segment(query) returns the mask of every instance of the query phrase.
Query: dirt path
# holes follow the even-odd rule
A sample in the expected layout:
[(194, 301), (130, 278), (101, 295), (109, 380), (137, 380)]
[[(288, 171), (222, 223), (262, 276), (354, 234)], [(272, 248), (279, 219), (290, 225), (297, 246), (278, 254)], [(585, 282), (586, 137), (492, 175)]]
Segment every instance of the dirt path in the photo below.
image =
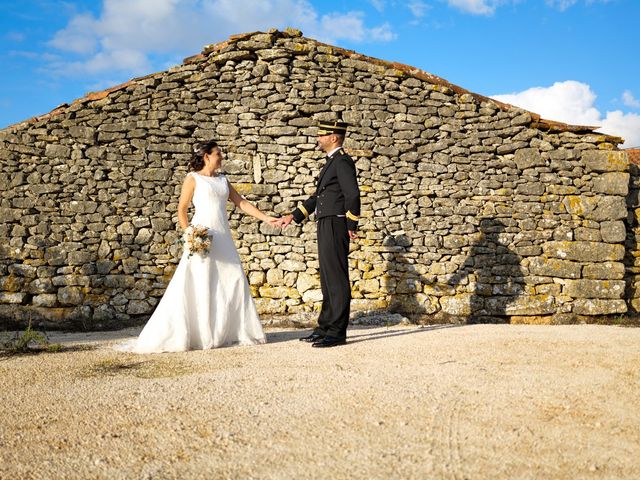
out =
[(474, 326), (400, 326), (351, 329), (349, 346), (320, 350), (298, 341), (301, 330), (269, 330), (268, 345), (171, 354), (137, 356), (109, 350), (109, 344), (136, 332), (132, 330), (105, 334), (53, 334), (52, 342), (92, 344), (94, 349), (0, 358), (0, 478), (130, 479), (135, 478), (324, 478), (517, 479), (640, 479), (640, 329), (605, 326), (548, 326), (478, 325)]

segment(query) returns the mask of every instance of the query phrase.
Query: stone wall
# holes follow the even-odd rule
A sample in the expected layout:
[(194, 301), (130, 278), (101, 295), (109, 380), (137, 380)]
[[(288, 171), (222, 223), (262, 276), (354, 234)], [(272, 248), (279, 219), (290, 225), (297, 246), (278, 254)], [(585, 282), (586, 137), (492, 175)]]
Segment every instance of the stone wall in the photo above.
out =
[[(5, 322), (33, 320), (51, 326), (110, 327), (143, 320), (153, 311), (176, 266), (178, 255), (176, 221), (177, 198), (194, 141), (217, 138), (227, 156), (224, 168), (238, 190), (265, 211), (285, 215), (314, 190), (314, 180), (324, 160), (315, 143), (315, 121), (339, 118), (353, 125), (345, 146), (356, 159), (362, 196), (361, 233), (350, 254), (355, 309), (390, 310), (432, 315), (435, 320), (536, 321), (541, 317), (570, 322), (584, 315), (625, 313), (625, 247), (629, 167), (625, 152), (616, 150), (621, 139), (591, 132), (591, 128), (548, 122), (533, 114), (471, 93), (430, 74), (406, 66), (380, 61), (304, 38), (295, 30), (234, 36), (226, 43), (211, 46), (179, 66), (85, 97), (45, 115), (0, 131), (0, 217), (0, 316)], [(230, 221), (259, 310), (264, 314), (291, 314), (318, 309), (321, 298), (313, 221), (280, 232), (230, 210)]]
[(625, 263), (627, 275), (626, 276), (626, 294), (625, 296), (628, 300), (629, 310), (634, 313), (640, 312), (640, 149), (628, 149), (627, 153), (629, 160), (629, 171), (630, 175), (629, 192), (627, 199), (627, 209), (626, 228), (627, 232), (625, 248), (626, 248)]

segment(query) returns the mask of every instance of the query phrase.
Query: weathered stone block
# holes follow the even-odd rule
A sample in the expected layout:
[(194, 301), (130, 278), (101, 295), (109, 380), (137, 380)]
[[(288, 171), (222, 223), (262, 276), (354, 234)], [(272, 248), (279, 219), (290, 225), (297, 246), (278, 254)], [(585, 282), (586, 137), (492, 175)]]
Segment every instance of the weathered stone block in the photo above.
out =
[(623, 263), (619, 262), (604, 262), (602, 263), (594, 263), (588, 264), (583, 267), (582, 276), (589, 279), (616, 280), (620, 280), (624, 278), (625, 272), (625, 267)]
[(45, 155), (48, 157), (65, 158), (70, 158), (71, 154), (71, 149), (67, 146), (51, 144), (48, 144), (45, 149)]
[(573, 298), (585, 298), (589, 299), (602, 298), (621, 299), (625, 289), (625, 282), (620, 280), (603, 280), (581, 279), (579, 280), (565, 280), (559, 281), (564, 285), (563, 294)]
[(116, 263), (112, 261), (108, 260), (98, 260), (96, 263), (97, 273), (101, 275), (105, 275), (110, 273), (112, 269), (116, 266)]
[(623, 221), (605, 221), (601, 223), (601, 230), (600, 230), (603, 241), (609, 243), (620, 243), (625, 241), (626, 235), (626, 230), (625, 225)]
[(515, 297), (513, 296), (491, 297), (485, 301), (485, 311), (491, 315), (543, 315), (555, 313), (556, 312), (554, 297), (549, 295), (523, 295)]
[(69, 252), (68, 259), (68, 265), (84, 265), (90, 262), (94, 259), (95, 255), (93, 252), (79, 251)]
[(8, 267), (9, 274), (21, 277), (35, 278), (37, 275), (37, 268), (33, 266), (24, 264), (13, 264)]
[(310, 289), (312, 290), (308, 290), (303, 294), (302, 299), (305, 303), (310, 304), (312, 304), (320, 302), (323, 300), (323, 297), (321, 289)]
[(116, 317), (116, 312), (114, 308), (109, 305), (99, 305), (94, 309), (93, 316), (94, 321), (103, 321), (110, 320)]
[(66, 275), (62, 275), (56, 276), (52, 278), (52, 284), (55, 286), (83, 286), (88, 287), (91, 283), (91, 277), (84, 275), (68, 274)]
[(23, 292), (0, 292), (0, 304), (21, 304), (26, 300), (27, 294)]
[(581, 265), (572, 261), (555, 259), (556, 258), (532, 257), (529, 262), (529, 272), (535, 275), (563, 278), (571, 278), (575, 279), (580, 278), (581, 272)]
[(144, 300), (132, 300), (128, 303), (126, 311), (128, 315), (137, 315), (148, 314), (153, 311), (154, 307)]
[(581, 217), (585, 217), (596, 209), (599, 203), (600, 197), (594, 196), (588, 196), (568, 195), (563, 199), (562, 203), (568, 213)]
[(625, 313), (627, 312), (627, 303), (623, 300), (588, 299), (576, 299), (573, 303), (573, 313), (581, 315), (605, 315)]
[(626, 201), (624, 197), (616, 196), (609, 196), (607, 197), (601, 198), (596, 207), (592, 212), (585, 214), (585, 218), (590, 220), (599, 221), (624, 219), (627, 215)]
[(134, 170), (133, 174), (133, 178), (139, 180), (152, 181), (165, 182), (170, 179), (172, 175), (172, 171), (168, 169), (164, 168), (142, 168)]
[(93, 144), (95, 140), (96, 131), (94, 128), (85, 126), (73, 126), (69, 128), (69, 134), (76, 139), (89, 144)]
[(106, 275), (104, 278), (104, 286), (108, 288), (131, 288), (135, 283), (134, 278), (127, 275)]
[(260, 271), (253, 271), (248, 274), (248, 276), (249, 284), (253, 286), (260, 286), (264, 284), (266, 279), (266, 276), (264, 272)]
[(298, 276), (296, 283), (296, 288), (302, 295), (309, 290), (319, 288), (320, 284), (319, 277), (316, 275), (312, 275), (302, 272)]
[(621, 172), (627, 171), (629, 167), (629, 163), (626, 153), (622, 151), (600, 150), (589, 150), (583, 152), (582, 159), (588, 171), (603, 172), (612, 172), (616, 171)]
[(623, 245), (601, 243), (580, 241), (575, 242), (567, 241), (551, 241), (543, 244), (543, 252), (549, 257), (575, 261), (587, 262), (598, 261), (596, 262), (613, 261), (618, 261), (623, 259), (625, 254), (625, 249)]
[(626, 172), (609, 172), (596, 176), (593, 180), (593, 191), (596, 193), (602, 193), (612, 195), (626, 196), (628, 193), (630, 174)]
[(31, 305), (38, 307), (54, 307), (57, 302), (57, 295), (52, 293), (43, 293), (45, 294), (36, 295), (32, 298)]
[(390, 300), (389, 309), (392, 311), (407, 313), (415, 313), (432, 314), (439, 310), (437, 299), (433, 299), (433, 301), (423, 294), (418, 294), (416, 295), (393, 295)]
[(13, 275), (12, 274), (4, 277), (0, 277), (0, 291), (11, 292), (18, 292), (22, 289), (26, 282), (26, 280), (24, 277)]
[(124, 273), (129, 274), (135, 273), (138, 269), (139, 264), (138, 260), (134, 257), (127, 257), (122, 260), (122, 268), (124, 272)]
[(269, 298), (275, 298), (279, 299), (290, 298), (300, 298), (301, 296), (299, 292), (294, 288), (282, 286), (275, 287), (268, 285), (264, 285), (259, 288), (259, 292), (262, 297)]
[(10, 208), (0, 207), (0, 216), (3, 222), (13, 222), (18, 221), (21, 217), (23, 213), (22, 209), (15, 208), (17, 209)]
[(538, 149), (534, 148), (521, 148), (515, 152), (514, 160), (518, 169), (523, 170), (534, 167), (539, 166), (545, 166), (547, 161), (543, 158)]
[(599, 227), (598, 229), (592, 228), (585, 228), (581, 227), (574, 230), (574, 239), (578, 241), (583, 241), (602, 242), (602, 237)]
[(38, 278), (34, 280), (29, 284), (28, 288), (28, 292), (33, 294), (44, 293), (50, 293), (55, 291), (54, 287), (51, 280), (47, 278), (43, 279)]
[(58, 302), (63, 305), (79, 305), (83, 302), (84, 294), (82, 288), (78, 287), (63, 287), (58, 290), (57, 295)]
[[(475, 310), (482, 306), (482, 301), (472, 294), (459, 294), (451, 297), (441, 297), (439, 303), (442, 311), (447, 314), (458, 316), (468, 316)], [(472, 309), (472, 299), (475, 302)]]
[(134, 240), (136, 244), (146, 244), (150, 242), (153, 237), (154, 233), (152, 229), (146, 228), (141, 228), (138, 232)]
[(44, 258), (49, 265), (56, 266), (67, 265), (67, 253), (63, 247), (50, 247), (45, 252)]
[(261, 313), (266, 315), (271, 314), (280, 314), (285, 312), (287, 308), (286, 303), (280, 300), (276, 300), (271, 298), (255, 298), (255, 302), (257, 310)]

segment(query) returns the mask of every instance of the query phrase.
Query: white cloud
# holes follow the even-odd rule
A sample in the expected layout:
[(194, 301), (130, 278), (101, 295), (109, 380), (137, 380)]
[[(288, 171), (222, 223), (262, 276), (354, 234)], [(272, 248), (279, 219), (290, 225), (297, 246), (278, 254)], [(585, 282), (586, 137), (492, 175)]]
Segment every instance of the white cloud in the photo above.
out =
[[(546, 0), (546, 4), (552, 8), (556, 8), (562, 12), (568, 9), (578, 3), (578, 0)], [(610, 2), (613, 0), (585, 0), (586, 5), (601, 4), (605, 4)]]
[(577, 0), (546, 0), (546, 4), (551, 7), (556, 8), (561, 11), (565, 11), (576, 3), (577, 3)]
[(381, 41), (385, 42), (394, 40), (398, 36), (393, 31), (389, 23), (384, 23), (383, 25), (369, 29), (370, 38), (376, 41)]
[(411, 0), (407, 6), (411, 12), (414, 17), (418, 18), (422, 18), (431, 7), (431, 6), (427, 4), (421, 0)]
[(321, 16), (307, 0), (104, 0), (102, 11), (98, 17), (88, 14), (75, 15), (63, 30), (58, 31), (50, 42), (51, 47), (77, 55), (77, 60), (51, 65), (52, 70), (59, 74), (75, 75), (117, 71), (135, 73), (145, 73), (153, 69), (151, 55), (162, 55), (174, 57), (179, 54), (184, 56), (198, 53), (204, 45), (220, 42), (232, 34), (290, 26), (301, 29), (306, 36), (334, 44), (343, 40), (359, 42), (392, 40), (396, 36), (388, 23), (368, 28), (362, 12), (330, 13)]
[(456, 8), (466, 13), (477, 15), (492, 15), (498, 6), (505, 3), (508, 0), (447, 0), (449, 6)]
[(502, 95), (498, 95), (491, 97), (500, 101), (516, 105), (520, 107), (540, 114), (546, 118), (567, 123), (583, 125), (596, 125), (600, 118), (600, 112), (593, 106), (596, 96), (587, 84), (571, 80), (563, 82), (556, 82), (550, 87), (534, 87), (522, 92)]
[(640, 115), (633, 113), (626, 113), (619, 110), (608, 112), (604, 115), (594, 106), (596, 95), (586, 83), (571, 81), (557, 82), (549, 87), (534, 87), (522, 92), (491, 96), (497, 100), (514, 105), (536, 113), (547, 119), (577, 125), (600, 126), (599, 131), (612, 135), (621, 136), (626, 140), (624, 144), (625, 147), (640, 145)]
[(602, 121), (602, 127), (600, 131), (614, 135), (620, 136), (625, 139), (624, 147), (640, 147), (640, 115), (633, 113), (625, 113), (619, 110), (611, 112), (607, 112), (606, 118)]
[(68, 26), (63, 30), (57, 32), (49, 44), (59, 49), (81, 54), (86, 54), (94, 52), (97, 46), (97, 40), (96, 36), (93, 32), (99, 25), (92, 15), (86, 14), (81, 14), (71, 19)]
[(338, 14), (336, 13), (325, 15), (320, 20), (319, 25), (320, 29), (316, 26), (311, 25), (311, 32), (316, 31), (319, 38), (324, 39), (325, 42), (334, 43), (342, 39), (360, 42), (370, 39), (378, 41), (388, 41), (393, 40), (396, 36), (392, 31), (390, 25), (386, 23), (378, 27), (370, 29), (365, 27), (362, 18), (363, 14), (359, 12), (350, 12), (346, 14)]
[(386, 4), (385, 0), (370, 0), (370, 2), (375, 9), (380, 12), (383, 12), (385, 8)]
[(624, 104), (629, 107), (636, 108), (640, 108), (640, 100), (636, 99), (632, 93), (631, 91), (627, 90), (623, 93), (622, 99)]

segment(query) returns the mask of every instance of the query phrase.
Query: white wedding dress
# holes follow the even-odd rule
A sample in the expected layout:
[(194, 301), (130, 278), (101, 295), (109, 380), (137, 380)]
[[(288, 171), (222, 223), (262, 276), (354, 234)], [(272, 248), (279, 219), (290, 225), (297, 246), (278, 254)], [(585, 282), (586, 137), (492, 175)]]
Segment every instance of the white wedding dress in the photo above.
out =
[(245, 345), (265, 343), (265, 337), (241, 262), (233, 241), (227, 219), (226, 203), (230, 194), (227, 179), (222, 175), (210, 177), (191, 172), (196, 184), (193, 196), (195, 212), (190, 224), (207, 226), (211, 235), (211, 247), (207, 257), (196, 253), (190, 257), (184, 252), (164, 295), (137, 339), (115, 348), (138, 353), (171, 352), (214, 348), (233, 345)]

